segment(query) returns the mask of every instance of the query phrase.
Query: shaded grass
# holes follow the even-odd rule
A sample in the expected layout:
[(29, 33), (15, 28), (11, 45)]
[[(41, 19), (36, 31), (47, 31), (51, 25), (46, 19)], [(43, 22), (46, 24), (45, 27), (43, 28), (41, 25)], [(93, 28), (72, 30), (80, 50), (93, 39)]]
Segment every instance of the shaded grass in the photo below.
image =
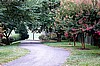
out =
[(56, 42), (57, 43), (43, 43), (49, 46), (58, 47), (64, 48), (72, 53), (70, 55), (64, 64), (63, 66), (67, 66), (65, 65), (72, 66), (100, 66), (100, 49), (98, 47), (89, 45), (90, 44), (86, 44), (86, 48), (90, 49), (88, 50), (82, 50), (78, 48), (81, 48), (81, 43), (78, 43), (78, 41), (75, 47), (73, 46), (73, 42), (70, 42), (72, 44), (69, 44), (69, 42)]
[(21, 48), (18, 47), (18, 46), (20, 42), (16, 42), (12, 43), (12, 45), (4, 46), (0, 46), (0, 64), (3, 64), (9, 62), (18, 58), (27, 54), (28, 52), (29, 54), (29, 51), (25, 49)]

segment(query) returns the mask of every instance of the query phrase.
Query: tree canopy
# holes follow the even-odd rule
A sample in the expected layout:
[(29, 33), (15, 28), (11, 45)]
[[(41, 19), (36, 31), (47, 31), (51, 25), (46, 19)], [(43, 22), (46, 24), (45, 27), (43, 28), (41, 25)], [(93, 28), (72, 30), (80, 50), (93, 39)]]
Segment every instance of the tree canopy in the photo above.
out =
[(4, 30), (6, 30), (4, 32), (4, 36), (7, 38), (8, 42), (9, 45), (9, 39), (8, 39), (12, 31), (13, 30), (17, 30), (22, 23), (24, 24), (28, 22), (32, 22), (33, 19), (32, 18), (33, 15), (31, 13), (33, 12), (29, 11), (28, 5), (27, 7), (25, 3), (23, 0), (18, 1), (20, 0), (16, 1), (18, 0), (14, 1), (5, 1), (7, 2), (1, 1), (1, 6), (2, 6), (0, 10), (0, 21)]

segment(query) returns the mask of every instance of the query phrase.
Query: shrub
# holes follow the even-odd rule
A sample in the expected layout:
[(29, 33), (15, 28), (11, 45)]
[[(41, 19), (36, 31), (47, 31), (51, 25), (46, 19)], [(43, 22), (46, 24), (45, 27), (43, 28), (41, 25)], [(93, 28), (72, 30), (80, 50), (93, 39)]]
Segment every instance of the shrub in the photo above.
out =
[(48, 35), (51, 40), (56, 40), (57, 38), (57, 37), (56, 33), (51, 33)]
[(38, 39), (43, 40), (49, 40), (49, 36), (43, 35), (42, 35), (38, 37), (40, 38)]
[(48, 33), (48, 35), (43, 35), (39, 36), (39, 39), (42, 40), (57, 40), (57, 37), (56, 33)]
[(8, 39), (12, 40), (17, 41), (21, 39), (21, 35), (20, 34), (16, 34), (9, 37), (11, 38)]

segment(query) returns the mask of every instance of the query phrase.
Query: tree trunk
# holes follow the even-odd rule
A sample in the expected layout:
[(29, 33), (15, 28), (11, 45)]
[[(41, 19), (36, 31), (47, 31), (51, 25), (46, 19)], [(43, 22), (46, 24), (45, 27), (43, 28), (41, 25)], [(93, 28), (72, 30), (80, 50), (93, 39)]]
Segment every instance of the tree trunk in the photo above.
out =
[(85, 44), (86, 43), (82, 42), (82, 49), (85, 49)]
[(34, 31), (33, 33), (33, 41), (34, 39)]
[(98, 35), (94, 34), (93, 38), (94, 42), (94, 46), (98, 46)]
[(74, 38), (74, 46), (76, 46), (76, 42)]
[(10, 33), (4, 32), (5, 35), (4, 35), (6, 38), (6, 42), (4, 42), (5, 44), (10, 45), (10, 42), (9, 37), (13, 29), (12, 29), (8, 32)]
[(4, 42), (8, 45), (10, 45), (10, 41), (8, 36), (6, 36), (6, 42)]
[(76, 46), (76, 34), (73, 35), (74, 46)]
[(100, 37), (98, 37), (98, 46), (100, 49)]
[(85, 49), (85, 45), (84, 38), (84, 33), (82, 33), (82, 40), (81, 38), (82, 49)]
[(61, 42), (61, 33), (57, 33), (57, 42)]

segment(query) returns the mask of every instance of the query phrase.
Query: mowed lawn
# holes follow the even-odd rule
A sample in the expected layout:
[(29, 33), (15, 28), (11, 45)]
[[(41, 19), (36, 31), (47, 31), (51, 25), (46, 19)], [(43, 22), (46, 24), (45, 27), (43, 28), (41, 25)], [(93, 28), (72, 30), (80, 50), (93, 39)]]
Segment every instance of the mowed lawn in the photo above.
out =
[(58, 47), (64, 48), (69, 51), (70, 51), (70, 55), (68, 59), (66, 59), (66, 61), (63, 66), (68, 66), (66, 65), (71, 66), (100, 66), (100, 48), (96, 47), (97, 46), (92, 46), (88, 44), (86, 44), (86, 46), (87, 50), (82, 50), (81, 47), (81, 43), (78, 43), (78, 41), (75, 47), (73, 46), (73, 42), (70, 42), (70, 45), (69, 42), (59, 42), (51, 43), (53, 42), (49, 43), (45, 42), (47, 43), (43, 43), (49, 46)]
[(0, 64), (3, 64), (11, 61), (16, 59), (29, 53), (29, 51), (25, 49), (21, 48), (18, 47), (18, 46), (20, 42), (16, 42), (11, 45), (7, 46), (0, 46)]

